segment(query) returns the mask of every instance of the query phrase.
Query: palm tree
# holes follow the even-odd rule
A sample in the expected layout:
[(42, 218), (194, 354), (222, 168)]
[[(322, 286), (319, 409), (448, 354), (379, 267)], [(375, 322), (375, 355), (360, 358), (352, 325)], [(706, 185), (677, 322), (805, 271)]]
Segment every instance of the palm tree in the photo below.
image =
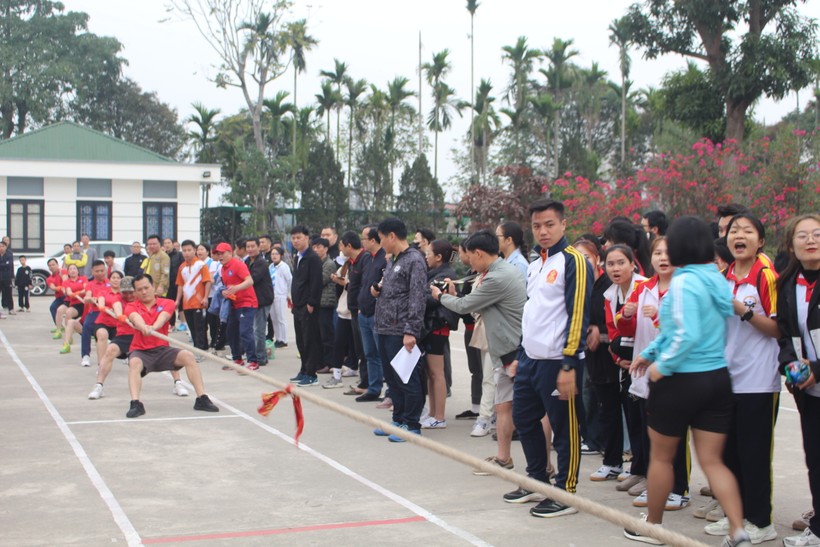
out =
[(410, 82), (408, 78), (401, 76), (397, 76), (387, 84), (387, 102), (389, 106), (391, 116), (390, 123), (386, 137), (386, 147), (390, 158), (391, 174), (391, 180), (393, 180), (394, 168), (396, 159), (395, 154), (396, 128), (395, 130), (396, 118), (413, 112), (412, 108), (403, 102), (416, 94), (404, 87)]
[(543, 93), (536, 96), (530, 96), (529, 101), (531, 108), (537, 119), (543, 126), (545, 150), (545, 172), (549, 173), (550, 155), (550, 125), (554, 117), (555, 111), (560, 109), (561, 105), (555, 102), (552, 96), (547, 93)]
[(357, 107), (359, 106), (359, 97), (365, 93), (367, 89), (367, 83), (364, 79), (354, 80), (348, 77), (345, 82), (347, 90), (347, 94), (344, 101), (346, 106), (350, 109), (349, 116), (348, 171), (348, 190), (350, 190), (351, 185), (352, 167), (352, 154), (353, 126)]
[(438, 132), (444, 127), (443, 123), (443, 117), (447, 117), (448, 121), (446, 127), (450, 126), (449, 112), (441, 116), (439, 110), (441, 104), (448, 104), (454, 94), (454, 90), (441, 81), (450, 71), (451, 65), (447, 58), (450, 50), (446, 49), (434, 54), (431, 63), (425, 63), (422, 67), (425, 73), (428, 84), (431, 85), (433, 93), (433, 109), (428, 117), (428, 127), (435, 132), (435, 149), (434, 176), (437, 177), (437, 154)]
[(541, 51), (528, 48), (526, 37), (520, 36), (514, 46), (502, 46), (502, 60), (507, 62), (511, 65), (513, 70), (507, 92), (507, 102), (514, 107), (506, 112), (511, 120), (514, 142), (514, 154), (516, 163), (521, 163), (520, 140), (520, 134), (522, 126), (525, 121), (526, 95), (527, 96), (529, 76), (533, 68), (533, 62), (541, 56)]
[(486, 171), (489, 147), (500, 124), (500, 120), (492, 104), (496, 98), (491, 96), (492, 86), (490, 80), (482, 79), (476, 93), (474, 104), (475, 115), (473, 124), (471, 126), (471, 135), (477, 135), (472, 145), (474, 161), (479, 171), (483, 176), (483, 181), (486, 185)]
[[(285, 39), (287, 44), (291, 49), (291, 60), (294, 68), (293, 83), (293, 103), (294, 111), (298, 111), (297, 96), (297, 87), (298, 73), (306, 71), (306, 53), (319, 43), (315, 38), (307, 34), (306, 19), (301, 19), (287, 24)], [(292, 155), (296, 154), (297, 135), (296, 126), (292, 134)], [(295, 177), (295, 167), (292, 175)]]
[(621, 103), (620, 138), (621, 143), (620, 160), (622, 165), (626, 162), (626, 81), (628, 80), (631, 66), (631, 60), (628, 51), (631, 41), (631, 36), (629, 30), (628, 19), (624, 17), (613, 21), (608, 28), (610, 35), (610, 44), (615, 45), (619, 50), (619, 66), (621, 74)]
[(579, 99), (581, 115), (585, 121), (586, 137), (586, 147), (590, 153), (593, 149), (593, 139), (594, 131), (600, 120), (602, 95), (610, 89), (607, 84), (606, 78), (607, 72), (600, 70), (598, 62), (593, 62), (591, 68), (578, 70), (576, 74), (576, 84), (579, 89)]
[[(188, 138), (194, 141), (194, 145), (197, 150), (196, 161), (202, 163), (213, 163), (215, 160), (213, 146), (214, 139), (215, 120), (216, 116), (221, 112), (220, 109), (208, 109), (202, 104), (198, 102), (191, 104), (195, 111), (184, 121), (187, 123), (194, 123), (197, 127), (198, 131), (193, 131), (188, 133)], [(203, 184), (203, 202), (205, 207), (208, 208), (210, 184)]]
[[(332, 83), (337, 85), (336, 90), (340, 98), (342, 95), (341, 88), (347, 77), (348, 65), (334, 58), (334, 62), (335, 66), (333, 71), (320, 71), (320, 75), (328, 79)], [(339, 156), (340, 119), (341, 108), (343, 104), (343, 101), (339, 101), (336, 106), (337, 114), (336, 154), (336, 159), (338, 162)]]
[(280, 135), (284, 136), (283, 125), (283, 117), (288, 113), (292, 114), (296, 111), (293, 104), (289, 102), (285, 102), (289, 94), (287, 91), (280, 90), (273, 99), (267, 99), (262, 102), (271, 116), (271, 132), (270, 139), (272, 152), (274, 159), (278, 154), (279, 148), (281, 144)]
[[(467, 9), (470, 14), (470, 24), (471, 66), (471, 72), (470, 89), (475, 90), (474, 77), (474, 19), (475, 13), (480, 3), (476, 0), (467, 0)], [(471, 110), (471, 143), (475, 143), (476, 141), (474, 129), (475, 104)], [(472, 174), (476, 176), (476, 166), (471, 153), (471, 158)]]
[[(549, 89), (551, 90), (554, 99), (558, 104), (562, 101), (564, 90), (571, 86), (569, 59), (579, 54), (578, 50), (570, 49), (575, 40), (563, 40), (556, 37), (551, 48), (543, 52), (551, 64), (550, 69), (546, 71), (542, 69), (541, 72), (547, 77)], [(559, 168), (560, 128), (561, 110), (557, 109), (554, 114), (553, 127), (553, 155), (555, 166), (554, 174), (557, 179)]]
[(455, 97), (455, 90), (443, 82), (439, 82), (434, 88), (434, 105), (429, 114), (427, 122), (428, 128), (433, 131), (435, 135), (434, 150), (435, 155), (434, 160), (434, 176), (437, 180), (438, 139), (439, 132), (451, 128), (454, 112), (461, 116), (461, 111), (465, 106), (462, 101), (458, 101)]
[(322, 82), (321, 90), (321, 94), (316, 94), (315, 97), (318, 103), (317, 115), (321, 117), (321, 116), (327, 115), (326, 141), (330, 146), (330, 127), (331, 111), (342, 101), (341, 97), (338, 93), (332, 86), (332, 82), (326, 80)]

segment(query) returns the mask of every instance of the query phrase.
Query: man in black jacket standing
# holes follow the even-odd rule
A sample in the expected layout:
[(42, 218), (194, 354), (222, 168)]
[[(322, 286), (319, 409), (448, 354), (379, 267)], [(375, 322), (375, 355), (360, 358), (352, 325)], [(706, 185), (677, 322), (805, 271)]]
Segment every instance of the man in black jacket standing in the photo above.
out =
[(142, 247), (140, 241), (134, 241), (131, 246), (132, 255), (127, 257), (124, 262), (124, 275), (133, 277), (142, 272), (142, 264), (146, 257), (146, 255), (142, 254)]
[[(170, 263), (169, 279), (171, 280), (166, 294), (166, 298), (176, 301), (177, 291), (178, 288), (175, 282), (179, 269), (183, 261), (181, 253), (175, 249), (174, 240), (167, 237), (163, 239), (163, 249), (169, 257)], [(172, 328), (176, 330), (176, 309), (172, 314), (169, 322)], [(180, 330), (184, 330), (181, 326)]]
[(246, 262), (252, 278), (254, 291), (258, 302), (258, 306), (254, 320), (254, 333), (257, 359), (260, 366), (267, 366), (268, 358), (265, 343), (267, 321), (274, 296), (272, 282), (268, 268), (268, 263), (264, 255), (260, 251), (260, 240), (254, 236), (246, 240), (245, 247), (247, 253)]
[(14, 307), (12, 291), (12, 282), (15, 276), (13, 260), (13, 253), (9, 250), (5, 241), (0, 241), (0, 301), (3, 305), (0, 309), (0, 318), (4, 318), (3, 309), (7, 310), (10, 315), (14, 315)]
[(366, 363), (368, 383), (360, 382), (359, 387), (367, 390), (356, 397), (356, 402), (368, 402), (380, 400), (383, 383), (383, 368), (378, 346), (377, 336), (374, 329), (376, 301), (370, 290), (372, 284), (381, 282), (386, 266), (386, 252), (382, 249), (376, 225), (370, 225), (363, 229), (361, 241), (365, 252), (358, 260), (362, 269), (361, 289), (359, 293), (357, 305), (359, 331), (361, 336), (363, 353)]
[(359, 306), (358, 302), (360, 293), (362, 289), (362, 279), (364, 268), (365, 258), (368, 254), (364, 251), (359, 235), (351, 231), (343, 234), (340, 241), (340, 251), (347, 259), (348, 268), (347, 273), (347, 283), (344, 277), (333, 275), (332, 280), (342, 286), (347, 288), (347, 306), (350, 313), (355, 353), (358, 363), (351, 363), (351, 368), (356, 367), (359, 372), (360, 380), (359, 387), (366, 389), (368, 385), (367, 364), (362, 345), (362, 339), (358, 320)]
[(291, 289), (292, 309), (294, 316), (295, 335), (301, 362), (300, 374), (290, 379), (302, 387), (318, 385), (317, 370), (321, 367), (322, 355), (321, 335), (319, 325), (319, 312), (322, 290), (322, 261), (310, 247), (309, 230), (304, 226), (298, 225), (291, 230), (291, 242), (297, 254), (294, 258), (294, 271)]

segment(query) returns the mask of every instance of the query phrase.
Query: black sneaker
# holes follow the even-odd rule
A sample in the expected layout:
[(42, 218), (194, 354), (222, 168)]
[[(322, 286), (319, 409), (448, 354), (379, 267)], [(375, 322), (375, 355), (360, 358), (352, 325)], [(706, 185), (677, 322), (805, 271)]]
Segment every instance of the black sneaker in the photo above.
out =
[(368, 392), (355, 398), (355, 402), (373, 402), (381, 400), (380, 394)]
[(455, 419), (460, 420), (474, 419), (478, 418), (479, 414), (471, 410), (468, 410), (456, 415)]
[[(656, 539), (649, 536), (643, 535), (636, 531), (627, 529), (624, 529), (623, 533), (626, 538), (631, 540), (649, 544), (654, 545), (665, 545), (661, 541)], [(641, 518), (642, 520), (646, 521), (646, 515), (642, 513)], [(655, 526), (661, 526), (660, 524)]]
[[(511, 441), (520, 441), (520, 437), (517, 430), (514, 430), (512, 434)], [(499, 440), (498, 439), (497, 433), (493, 433), (491, 438), (495, 441)]]
[(204, 394), (196, 398), (194, 406), (194, 410), (204, 411), (209, 412), (219, 412), (219, 408), (213, 404), (207, 395)]
[(138, 400), (132, 400), (130, 403), (130, 407), (128, 412), (126, 414), (126, 418), (134, 418), (145, 414), (146, 412), (143, 404)]
[(512, 503), (516, 503), (539, 502), (545, 499), (544, 495), (539, 493), (530, 491), (523, 488), (518, 488), (517, 490), (504, 494), (503, 498), (505, 502)]
[(534, 507), (530, 509), (530, 514), (537, 517), (544, 518), (550, 518), (573, 514), (577, 513), (578, 511), (575, 507), (562, 504), (554, 500), (547, 498)]

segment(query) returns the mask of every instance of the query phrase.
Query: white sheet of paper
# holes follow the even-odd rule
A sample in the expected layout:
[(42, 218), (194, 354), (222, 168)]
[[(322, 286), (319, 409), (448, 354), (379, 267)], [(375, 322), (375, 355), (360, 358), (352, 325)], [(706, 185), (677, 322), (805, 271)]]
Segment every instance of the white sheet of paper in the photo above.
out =
[(421, 351), (419, 347), (417, 343), (413, 348), (411, 352), (408, 352), (403, 346), (391, 361), (391, 364), (403, 383), (407, 383), (411, 375), (421, 356)]

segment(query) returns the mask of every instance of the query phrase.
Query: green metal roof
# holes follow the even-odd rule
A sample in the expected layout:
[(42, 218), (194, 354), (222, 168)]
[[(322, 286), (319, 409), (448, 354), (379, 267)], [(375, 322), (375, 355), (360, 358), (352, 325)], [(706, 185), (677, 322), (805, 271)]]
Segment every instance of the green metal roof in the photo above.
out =
[(138, 146), (68, 121), (63, 121), (0, 142), (0, 159), (12, 159), (119, 162), (128, 163), (175, 163), (174, 160)]

